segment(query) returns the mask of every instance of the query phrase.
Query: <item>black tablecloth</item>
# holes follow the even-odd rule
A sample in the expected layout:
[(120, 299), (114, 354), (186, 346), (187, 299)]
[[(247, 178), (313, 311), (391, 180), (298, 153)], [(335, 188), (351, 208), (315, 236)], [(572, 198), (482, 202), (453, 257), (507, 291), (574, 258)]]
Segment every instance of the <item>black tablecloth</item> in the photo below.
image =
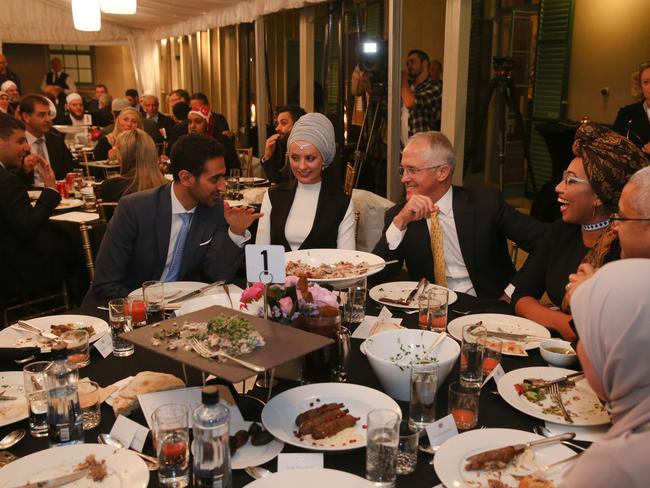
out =
[[(92, 349), (90, 365), (80, 370), (80, 377), (89, 377), (104, 386), (144, 370), (167, 372), (183, 378), (183, 372), (180, 364), (149, 351), (136, 347), (135, 355), (124, 358), (110, 357), (103, 359), (96, 350)], [(519, 429), (529, 431), (543, 422), (516, 410), (490, 391), (496, 390), (494, 383), (490, 382), (482, 391), (480, 401), (479, 424), (486, 427)], [(353, 339), (348, 374), (349, 383), (361, 384), (381, 391), (382, 389), (367, 360), (359, 351), (360, 340)], [(420, 451), (416, 471), (410, 475), (398, 476), (396, 487), (423, 487), (430, 488), (439, 482), (431, 462), (432, 456)], [(365, 449), (361, 448), (350, 451), (325, 454), (325, 467), (349, 472), (365, 477)], [(459, 293), (459, 300), (449, 308), (459, 312), (471, 311), (475, 313), (493, 312), (510, 313), (510, 307), (502, 302), (476, 299)], [(533, 350), (527, 358), (502, 356), (502, 366), (506, 372), (524, 367), (545, 365), (537, 350)], [(86, 443), (96, 443), (98, 433), (109, 432), (116, 419), (112, 410), (107, 404), (101, 404), (102, 419), (99, 427), (85, 432)], [(9, 451), (20, 457), (49, 447), (47, 438), (34, 438), (28, 435)], [(447, 388), (449, 382), (458, 380), (458, 362), (439, 391), (437, 402), (437, 418), (447, 415)], [(238, 405), (246, 420), (260, 420), (261, 403), (245, 398), (238, 398)], [(92, 315), (108, 320), (107, 313), (92, 306), (74, 310), (69, 313)], [(242, 487), (253, 480), (241, 470), (233, 471), (233, 487)], [(404, 318), (403, 325), (417, 328), (417, 314), (406, 314), (399, 310), (393, 310), (394, 316)], [(19, 427), (28, 430), (28, 422), (26, 420), (0, 428), (0, 437)], [(188, 380), (191, 385), (201, 385), (201, 373), (188, 367)], [(299, 384), (295, 382), (284, 380), (272, 390), (275, 395)], [(22, 368), (12, 362), (0, 362), (0, 371), (19, 370)], [(377, 315), (379, 308), (370, 298), (367, 305), (367, 313)], [(137, 422), (146, 425), (142, 412), (138, 410), (130, 416)], [(266, 399), (266, 391), (256, 387), (251, 394), (259, 398)], [(305, 452), (307, 451), (287, 444), (283, 452)], [(150, 488), (158, 485), (157, 474), (152, 471), (149, 484)], [(143, 452), (154, 455), (149, 435)], [(398, 402), (406, 419), (408, 415), (408, 402)], [(262, 466), (273, 471), (278, 468), (275, 459)], [(449, 321), (459, 316), (457, 312), (449, 311)]]

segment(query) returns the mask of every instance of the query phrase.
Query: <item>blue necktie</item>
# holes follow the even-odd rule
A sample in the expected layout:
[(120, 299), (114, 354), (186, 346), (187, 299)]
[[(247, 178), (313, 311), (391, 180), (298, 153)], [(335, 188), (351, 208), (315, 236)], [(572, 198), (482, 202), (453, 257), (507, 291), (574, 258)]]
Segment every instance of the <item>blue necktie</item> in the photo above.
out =
[(175, 243), (174, 250), (168, 273), (165, 281), (168, 282), (178, 281), (185, 244), (190, 229), (192, 216), (191, 212), (178, 214), (182, 220), (182, 224)]

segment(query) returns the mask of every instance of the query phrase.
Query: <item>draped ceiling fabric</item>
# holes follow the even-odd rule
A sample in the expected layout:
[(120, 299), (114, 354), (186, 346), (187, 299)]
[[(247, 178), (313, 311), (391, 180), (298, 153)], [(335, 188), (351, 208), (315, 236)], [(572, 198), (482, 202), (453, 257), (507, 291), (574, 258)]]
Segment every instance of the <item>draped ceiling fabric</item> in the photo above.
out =
[(137, 14), (127, 16), (102, 14), (102, 27), (100, 32), (83, 32), (75, 30), (73, 26), (70, 0), (0, 0), (0, 43), (67, 44), (105, 45), (128, 44), (130, 51), (139, 92), (159, 94), (159, 70), (158, 41), (164, 38), (191, 34), (209, 29), (246, 22), (251, 22), (263, 15), (287, 9), (292, 9), (319, 3), (323, 0), (138, 0)]

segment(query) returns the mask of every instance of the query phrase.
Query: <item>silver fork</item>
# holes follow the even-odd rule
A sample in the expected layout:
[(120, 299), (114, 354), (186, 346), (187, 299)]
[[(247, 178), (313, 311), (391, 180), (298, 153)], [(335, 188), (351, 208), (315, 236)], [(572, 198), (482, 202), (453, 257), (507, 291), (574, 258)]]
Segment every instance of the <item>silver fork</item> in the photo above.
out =
[(556, 383), (549, 385), (548, 390), (552, 400), (559, 406), (566, 421), (570, 423), (574, 423), (570, 415), (566, 409), (561, 396), (560, 389), (559, 385)]
[(201, 356), (207, 359), (211, 359), (217, 357), (222, 357), (228, 359), (256, 372), (264, 372), (265, 368), (231, 356), (221, 351), (213, 351), (204, 346), (201, 342), (194, 338), (190, 340), (191, 347)]
[(53, 333), (47, 332), (38, 328), (33, 326), (25, 321), (20, 320), (11, 326), (14, 328), (37, 335), (47, 339), (58, 341), (61, 339)]

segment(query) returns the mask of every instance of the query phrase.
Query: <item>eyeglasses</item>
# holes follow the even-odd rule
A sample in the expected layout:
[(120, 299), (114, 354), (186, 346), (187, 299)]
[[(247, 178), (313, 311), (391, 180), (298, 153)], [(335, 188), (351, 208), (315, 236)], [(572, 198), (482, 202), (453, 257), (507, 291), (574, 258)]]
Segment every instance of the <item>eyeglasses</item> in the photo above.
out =
[(566, 186), (569, 186), (576, 183), (580, 183), (589, 184), (589, 181), (585, 179), (581, 178), (578, 177), (572, 174), (565, 170), (563, 173), (562, 181), (564, 182)]
[(435, 169), (448, 165), (446, 164), (442, 164), (440, 165), (432, 166), (419, 168), (409, 167), (400, 166), (398, 169), (398, 174), (402, 177), (405, 173), (409, 176), (414, 176), (420, 173), (421, 171), (429, 169)]
[(614, 213), (610, 218), (610, 220), (615, 221), (650, 221), (650, 217), (640, 218), (630, 218), (621, 216), (620, 213)]

